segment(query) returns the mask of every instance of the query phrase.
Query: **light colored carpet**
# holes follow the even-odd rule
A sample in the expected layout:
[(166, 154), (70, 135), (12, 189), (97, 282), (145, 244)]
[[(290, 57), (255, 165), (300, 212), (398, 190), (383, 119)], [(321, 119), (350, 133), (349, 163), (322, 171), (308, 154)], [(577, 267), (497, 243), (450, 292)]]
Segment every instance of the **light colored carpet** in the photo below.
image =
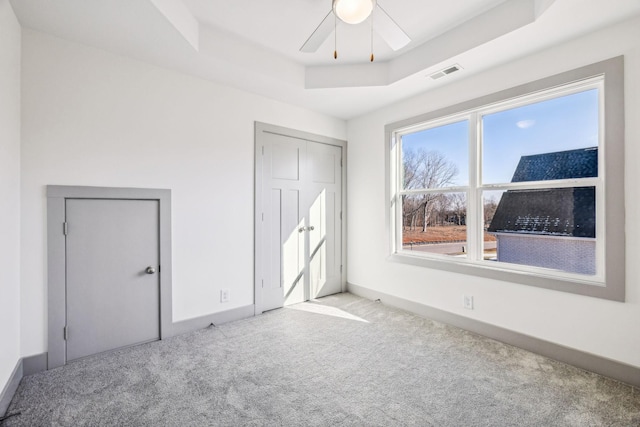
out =
[(213, 327), (165, 340), (87, 358), (63, 367), (24, 378), (7, 413), (22, 412), (4, 422), (6, 426), (300, 426), (386, 426), (403, 425), (432, 426), (640, 426), (640, 392), (631, 387), (474, 334), (348, 294), (341, 294), (271, 312), (257, 317)]

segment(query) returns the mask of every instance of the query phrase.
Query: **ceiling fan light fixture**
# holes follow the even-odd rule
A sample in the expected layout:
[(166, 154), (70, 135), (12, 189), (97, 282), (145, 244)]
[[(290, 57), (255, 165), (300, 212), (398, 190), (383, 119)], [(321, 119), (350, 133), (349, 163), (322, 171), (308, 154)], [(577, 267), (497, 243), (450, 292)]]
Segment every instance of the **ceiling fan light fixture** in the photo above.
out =
[(373, 0), (333, 0), (333, 10), (336, 16), (346, 23), (351, 24), (359, 24), (369, 17), (373, 9), (374, 5)]

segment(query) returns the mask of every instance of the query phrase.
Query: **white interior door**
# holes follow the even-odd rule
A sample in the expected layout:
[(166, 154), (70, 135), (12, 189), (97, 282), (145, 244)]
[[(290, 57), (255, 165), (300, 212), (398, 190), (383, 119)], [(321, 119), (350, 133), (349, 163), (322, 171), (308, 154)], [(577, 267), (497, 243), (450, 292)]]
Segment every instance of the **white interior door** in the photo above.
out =
[(342, 291), (341, 269), (342, 245), (341, 210), (342, 206), (342, 147), (275, 133), (263, 132), (260, 137), (259, 149), (262, 153), (259, 159), (261, 203), (255, 208), (261, 212), (261, 219), (256, 226), (260, 244), (255, 255), (260, 258), (256, 272), (260, 285), (256, 292), (257, 306), (264, 311)]
[(262, 259), (264, 268), (262, 272), (263, 280), (262, 296), (264, 310), (282, 307), (285, 301), (289, 303), (303, 301), (309, 297), (305, 293), (305, 234), (303, 230), (305, 223), (303, 210), (305, 183), (304, 159), (306, 154), (306, 141), (289, 137), (267, 133), (264, 137), (263, 172), (263, 205), (264, 219), (261, 232), (263, 237)]
[(145, 200), (66, 199), (66, 269), (67, 273), (66, 288), (66, 361), (130, 345), (160, 339), (159, 243), (159, 223), (158, 200)]
[(307, 165), (308, 175), (305, 211), (308, 217), (307, 236), (309, 253), (307, 257), (310, 298), (316, 298), (341, 292), (341, 219), (342, 189), (341, 148), (331, 145), (307, 142)]

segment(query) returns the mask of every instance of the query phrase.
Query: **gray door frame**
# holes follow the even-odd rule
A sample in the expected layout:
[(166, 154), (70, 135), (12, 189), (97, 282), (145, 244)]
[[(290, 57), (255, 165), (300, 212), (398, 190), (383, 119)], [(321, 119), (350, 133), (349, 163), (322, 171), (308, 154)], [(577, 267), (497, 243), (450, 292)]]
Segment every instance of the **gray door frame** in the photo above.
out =
[(264, 123), (255, 121), (255, 170), (254, 217), (254, 299), (255, 315), (261, 314), (263, 310), (262, 297), (262, 278), (261, 274), (263, 262), (260, 249), (262, 245), (263, 213), (262, 209), (264, 193), (263, 188), (263, 170), (262, 161), (264, 141), (262, 135), (267, 133), (302, 139), (308, 141), (337, 146), (342, 148), (342, 187), (341, 256), (341, 288), (343, 293), (347, 291), (347, 264), (346, 260), (347, 244), (347, 141)]
[(159, 202), (159, 245), (161, 270), (159, 275), (160, 289), (160, 339), (171, 336), (172, 315), (171, 216), (171, 190), (162, 189), (122, 188), (50, 185), (46, 187), (47, 193), (47, 265), (48, 293), (48, 339), (47, 370), (66, 364), (66, 349), (63, 329), (66, 325), (66, 258), (64, 225), (66, 214), (65, 209), (66, 199), (106, 199), (129, 200), (154, 200)]

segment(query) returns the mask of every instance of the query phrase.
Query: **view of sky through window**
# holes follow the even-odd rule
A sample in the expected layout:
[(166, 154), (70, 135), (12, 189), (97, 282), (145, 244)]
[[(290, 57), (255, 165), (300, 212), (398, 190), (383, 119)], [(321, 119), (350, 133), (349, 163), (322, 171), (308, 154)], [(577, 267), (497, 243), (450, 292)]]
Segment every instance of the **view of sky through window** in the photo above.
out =
[(483, 184), (510, 183), (515, 170), (522, 156), (571, 150), (598, 146), (598, 93), (597, 88), (560, 97), (484, 116), (482, 124), (483, 132)]
[(468, 161), (468, 146), (469, 136), (468, 134), (469, 124), (467, 120), (462, 121), (417, 132), (402, 136), (402, 154), (406, 165), (406, 159), (411, 156), (417, 157), (419, 153), (439, 153), (450, 166), (452, 165), (456, 171), (448, 184), (444, 185), (438, 185), (433, 187), (454, 186), (465, 186), (469, 184)]
[[(598, 89), (588, 90), (495, 113), (485, 115), (482, 120), (483, 155), (482, 180), (484, 184), (509, 183), (522, 156), (598, 146)], [(462, 121), (409, 134), (402, 136), (402, 150), (403, 158), (422, 151), (439, 153), (449, 162), (456, 166), (457, 172), (449, 186), (465, 186), (469, 184), (468, 145), (468, 121)]]

